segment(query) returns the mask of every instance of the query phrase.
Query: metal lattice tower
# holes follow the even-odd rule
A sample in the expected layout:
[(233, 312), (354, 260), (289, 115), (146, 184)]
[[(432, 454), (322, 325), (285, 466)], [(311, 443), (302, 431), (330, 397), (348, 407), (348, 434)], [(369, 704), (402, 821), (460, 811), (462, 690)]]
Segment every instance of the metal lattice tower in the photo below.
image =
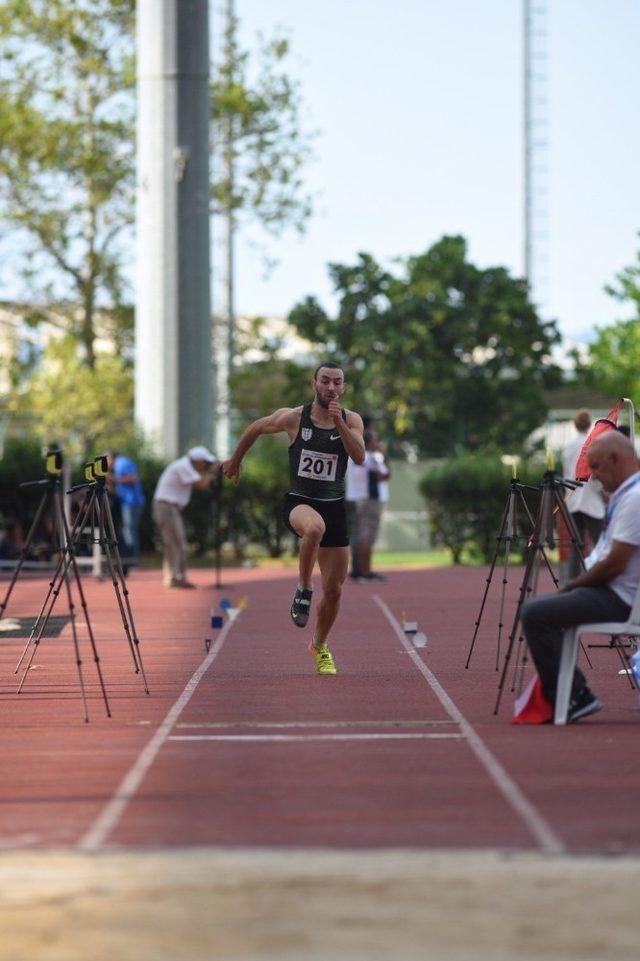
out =
[(524, 48), (524, 274), (530, 285), (532, 299), (543, 313), (548, 296), (549, 276), (549, 255), (548, 251), (549, 233), (549, 165), (548, 160), (549, 138), (548, 108), (549, 104), (547, 4), (542, 0), (523, 0), (524, 28), (523, 34)]

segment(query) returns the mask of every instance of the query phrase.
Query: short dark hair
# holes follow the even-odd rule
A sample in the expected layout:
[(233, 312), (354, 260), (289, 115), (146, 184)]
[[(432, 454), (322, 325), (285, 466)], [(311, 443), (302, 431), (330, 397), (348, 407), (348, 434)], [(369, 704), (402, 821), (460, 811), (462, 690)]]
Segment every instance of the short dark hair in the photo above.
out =
[(587, 409), (581, 409), (574, 415), (574, 425), (579, 432), (586, 432), (591, 425), (591, 415)]
[(342, 366), (340, 364), (330, 361), (319, 364), (314, 373), (314, 380), (316, 380), (320, 369), (325, 368), (343, 370)]

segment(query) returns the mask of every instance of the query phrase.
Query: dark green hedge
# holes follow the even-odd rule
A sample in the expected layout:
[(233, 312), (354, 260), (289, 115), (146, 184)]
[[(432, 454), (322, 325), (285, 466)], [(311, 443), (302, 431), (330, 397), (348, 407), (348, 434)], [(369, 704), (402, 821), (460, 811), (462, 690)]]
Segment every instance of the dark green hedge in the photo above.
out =
[[(511, 469), (502, 463), (498, 454), (464, 455), (442, 461), (430, 468), (420, 481), (420, 490), (426, 501), (432, 538), (437, 546), (445, 546), (451, 550), (454, 563), (460, 563), (463, 553), (471, 559), (488, 561), (492, 559), (510, 489)], [(545, 470), (544, 464), (539, 461), (530, 464), (521, 460), (518, 467), (518, 480), (524, 484), (539, 485)], [(522, 538), (518, 545), (523, 551), (530, 528), (523, 508), (519, 513), (520, 521), (519, 528)], [(535, 491), (525, 491), (523, 495), (534, 518), (539, 498)]]
[[(233, 544), (236, 559), (241, 560), (250, 545), (258, 545), (275, 558), (294, 546), (295, 539), (285, 527), (281, 515), (282, 498), (288, 483), (288, 464), (286, 440), (263, 436), (245, 459), (240, 485), (225, 480), (216, 488), (194, 491), (184, 516), (188, 539), (195, 553), (202, 554), (214, 548), (218, 537)], [(39, 443), (19, 437), (10, 437), (5, 440), (3, 457), (0, 461), (0, 529), (10, 520), (19, 520), (25, 537), (30, 527), (42, 493), (42, 488), (23, 489), (18, 486), (23, 481), (39, 479), (44, 476), (44, 456)], [(165, 463), (129, 450), (122, 450), (137, 463), (148, 502), (141, 520), (140, 536), (142, 552), (152, 552), (155, 548), (155, 536), (151, 513), (151, 502), (156, 485)], [(72, 483), (81, 483), (81, 465), (72, 468)]]

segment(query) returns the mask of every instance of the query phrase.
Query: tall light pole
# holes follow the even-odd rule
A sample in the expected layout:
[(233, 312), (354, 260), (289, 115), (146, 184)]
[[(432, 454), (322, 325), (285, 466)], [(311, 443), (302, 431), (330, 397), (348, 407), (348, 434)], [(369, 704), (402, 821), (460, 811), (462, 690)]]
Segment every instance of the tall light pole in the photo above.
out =
[(209, 72), (209, 0), (137, 0), (137, 52), (138, 56), (136, 358), (135, 414), (137, 422), (157, 453), (167, 458), (175, 457), (195, 442), (211, 444), (213, 435), (213, 370), (210, 279)]

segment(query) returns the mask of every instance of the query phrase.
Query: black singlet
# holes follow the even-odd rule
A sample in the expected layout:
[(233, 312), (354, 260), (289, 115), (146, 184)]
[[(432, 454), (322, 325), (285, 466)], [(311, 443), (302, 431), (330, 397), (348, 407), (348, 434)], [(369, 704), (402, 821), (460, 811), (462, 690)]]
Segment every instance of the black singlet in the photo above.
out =
[[(308, 403), (302, 409), (299, 428), (296, 437), (289, 447), (290, 485), (290, 493), (298, 494), (316, 500), (336, 500), (344, 498), (345, 490), (345, 476), (349, 457), (344, 447), (340, 434), (335, 427), (323, 428), (314, 425), (311, 419), (312, 404)], [(342, 409), (342, 417), (346, 422), (346, 411)]]

